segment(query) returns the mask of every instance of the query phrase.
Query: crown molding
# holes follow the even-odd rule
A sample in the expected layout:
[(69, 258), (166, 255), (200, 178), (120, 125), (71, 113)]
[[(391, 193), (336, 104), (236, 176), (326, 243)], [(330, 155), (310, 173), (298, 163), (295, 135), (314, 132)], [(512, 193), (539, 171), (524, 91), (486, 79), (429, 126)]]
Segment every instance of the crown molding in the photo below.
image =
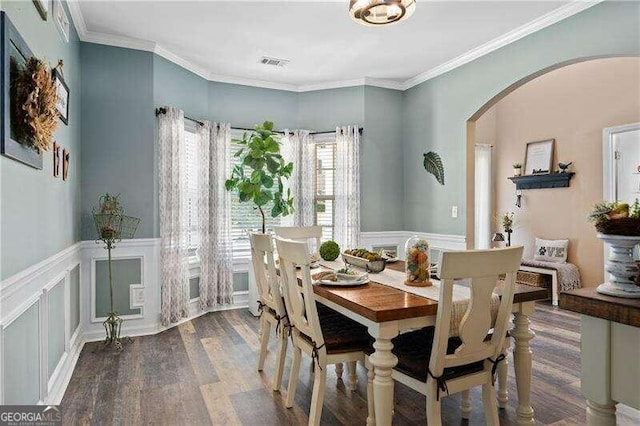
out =
[(124, 36), (106, 34), (87, 30), (86, 24), (78, 0), (68, 0), (67, 2), (74, 25), (81, 41), (145, 51), (152, 52), (168, 60), (209, 81), (279, 90), (290, 91), (297, 93), (367, 85), (394, 90), (403, 91), (457, 68), (527, 36), (581, 12), (600, 3), (605, 0), (575, 0), (507, 33), (500, 36), (451, 60), (403, 82), (391, 80), (367, 77), (357, 79), (336, 81), (305, 85), (297, 85), (216, 74), (178, 55), (166, 48), (153, 42)]
[(86, 24), (79, 4), (79, 0), (67, 0), (67, 6), (69, 10), (75, 28), (80, 40), (84, 40), (87, 30)]
[(509, 32), (502, 35), (445, 63), (405, 81), (402, 89), (405, 90), (450, 71), (483, 56), (534, 33), (583, 11), (605, 0), (583, 1), (585, 0), (575, 0)]
[(207, 78), (209, 81), (232, 84), (249, 86), (270, 89), (297, 92), (299, 91), (298, 86), (290, 84), (273, 82), (261, 80), (257, 80), (239, 77), (228, 76), (210, 73)]

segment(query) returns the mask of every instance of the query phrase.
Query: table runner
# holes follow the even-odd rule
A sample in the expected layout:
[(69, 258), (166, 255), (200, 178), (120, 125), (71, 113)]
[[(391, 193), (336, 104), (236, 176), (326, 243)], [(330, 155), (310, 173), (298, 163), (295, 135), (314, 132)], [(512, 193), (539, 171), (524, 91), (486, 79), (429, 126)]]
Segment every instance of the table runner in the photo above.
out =
[[(392, 287), (422, 297), (437, 301), (439, 301), (440, 293), (440, 281), (435, 279), (431, 279), (433, 285), (428, 287), (421, 287), (407, 286), (404, 282), (407, 275), (403, 272), (386, 269), (379, 273), (369, 273), (370, 280), (380, 284)], [(458, 336), (459, 326), (467, 310), (470, 299), (470, 288), (468, 284), (468, 280), (460, 280), (458, 285), (454, 283), (452, 294), (452, 310), (449, 337)], [(492, 327), (495, 322), (500, 302), (498, 294), (493, 294), (491, 302)], [(319, 262), (323, 268), (333, 270), (344, 268), (344, 263), (340, 261), (323, 261)], [(356, 269), (360, 270), (362, 269), (351, 265), (351, 269)]]

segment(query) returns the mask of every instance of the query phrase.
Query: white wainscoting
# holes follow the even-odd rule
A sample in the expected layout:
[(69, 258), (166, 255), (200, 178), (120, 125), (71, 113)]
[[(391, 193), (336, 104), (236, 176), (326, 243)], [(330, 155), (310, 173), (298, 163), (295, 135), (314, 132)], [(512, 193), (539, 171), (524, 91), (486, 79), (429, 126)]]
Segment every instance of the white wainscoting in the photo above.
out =
[[(141, 259), (141, 283), (133, 283), (136, 293), (136, 303), (140, 308), (140, 314), (122, 316), (124, 321), (121, 332), (121, 336), (136, 336), (154, 334), (165, 329), (160, 322), (160, 239), (153, 238), (149, 239), (138, 239), (124, 240), (118, 243), (112, 251), (112, 260)], [(104, 244), (93, 241), (82, 241), (82, 270), (81, 279), (82, 287), (90, 290), (83, 293), (81, 316), (84, 337), (86, 341), (98, 341), (105, 338), (105, 330), (103, 324), (104, 318), (96, 317), (96, 301), (95, 262), (99, 260), (106, 260), (108, 255)]]
[(448, 250), (466, 250), (466, 237), (459, 235), (440, 234), (408, 231), (384, 231), (382, 232), (361, 232), (361, 243), (365, 248), (370, 249), (375, 246), (384, 246), (395, 245), (398, 251), (398, 255), (401, 259), (405, 259), (405, 243), (412, 236), (416, 235), (428, 241), (430, 245), (431, 249)]
[[(130, 284), (130, 294), (135, 296), (135, 300), (130, 299), (131, 307), (140, 308), (140, 314), (123, 316), (124, 321), (121, 332), (122, 336), (138, 336), (154, 334), (165, 330), (177, 324), (166, 327), (161, 322), (160, 247), (160, 238), (151, 239), (134, 239), (121, 241), (112, 252), (112, 260), (129, 259), (141, 259), (142, 265), (142, 282)], [(83, 241), (82, 246), (83, 273), (81, 280), (83, 287), (91, 290), (85, 294), (81, 305), (86, 308), (82, 316), (82, 322), (85, 341), (98, 341), (104, 338), (105, 332), (102, 322), (104, 318), (96, 318), (95, 281), (95, 261), (108, 258), (103, 244), (97, 244), (93, 241)], [(222, 306), (203, 311), (198, 308), (199, 298), (190, 299), (189, 306), (189, 316), (179, 323), (185, 322), (208, 312), (231, 309), (244, 308), (248, 306), (248, 292), (244, 291), (234, 292), (234, 304)], [(234, 273), (247, 271), (248, 262), (244, 260), (234, 261)], [(190, 267), (190, 278), (197, 278), (201, 272), (198, 262), (191, 262)]]
[[(81, 322), (73, 332), (71, 331), (70, 272), (78, 266), (82, 275), (81, 256), (81, 246), (78, 242), (52, 256), (2, 281), (0, 285), (0, 404), (4, 404), (7, 386), (16, 386), (5, 382), (6, 367), (4, 358), (5, 350), (13, 343), (5, 340), (5, 330), (30, 308), (37, 303), (39, 320), (37, 325), (38, 331), (38, 343), (40, 364), (38, 370), (39, 404), (59, 404), (70, 379), (84, 342), (81, 332)], [(48, 304), (48, 293), (58, 285), (64, 286), (64, 351), (50, 376), (48, 364), (48, 331), (56, 324), (49, 324), (47, 320)], [(82, 286), (80, 285), (79, 302), (82, 296)]]
[[(98, 244), (94, 241), (84, 241), (72, 245), (47, 259), (1, 282), (0, 291), (0, 348), (4, 348), (7, 343), (4, 339), (4, 330), (31, 307), (38, 303), (39, 315), (38, 332), (39, 360), (39, 403), (56, 404), (61, 401), (82, 348), (85, 342), (103, 340), (105, 331), (100, 318), (95, 316), (95, 272), (93, 266), (96, 260), (105, 259), (107, 254), (103, 244)], [(160, 321), (161, 292), (160, 285), (160, 239), (133, 239), (120, 242), (112, 253), (114, 259), (140, 258), (142, 263), (142, 282), (130, 285), (130, 307), (141, 308), (141, 314), (125, 320), (122, 330), (122, 336), (137, 336), (154, 334), (167, 329)], [(53, 372), (48, 372), (48, 326), (47, 322), (48, 294), (57, 285), (64, 285), (65, 314), (64, 351)], [(398, 246), (400, 256), (404, 258), (404, 243), (411, 236), (417, 234), (428, 240), (433, 247), (444, 249), (464, 249), (466, 245), (464, 236), (421, 233), (402, 231), (384, 232), (362, 232), (362, 245), (368, 247), (386, 245)], [(257, 299), (257, 294), (252, 294), (251, 278), (248, 291), (234, 292), (234, 304), (205, 311), (199, 310), (197, 298), (191, 300), (188, 320), (210, 311), (249, 307), (252, 299)], [(70, 271), (79, 266), (79, 325), (74, 331), (70, 332)], [(6, 366), (1, 356), (5, 353), (0, 350), (0, 405), (4, 402), (6, 385), (4, 373)], [(234, 273), (250, 272), (250, 259), (237, 259), (234, 263)], [(196, 278), (199, 274), (199, 264), (190, 264), (190, 276)]]

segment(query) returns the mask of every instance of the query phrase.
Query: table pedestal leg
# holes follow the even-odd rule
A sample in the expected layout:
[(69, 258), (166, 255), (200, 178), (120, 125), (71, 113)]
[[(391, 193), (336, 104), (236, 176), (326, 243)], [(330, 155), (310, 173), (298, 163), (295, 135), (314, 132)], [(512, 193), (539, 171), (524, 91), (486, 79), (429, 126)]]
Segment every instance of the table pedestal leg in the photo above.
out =
[(587, 421), (587, 425), (592, 426), (616, 426), (616, 407), (613, 401), (605, 405), (599, 404), (589, 400), (587, 400), (587, 408), (586, 413)]
[(398, 328), (396, 323), (382, 323), (377, 327), (369, 330), (370, 334), (376, 339), (373, 345), (375, 352), (370, 356), (370, 361), (374, 368), (373, 392), (374, 398), (375, 424), (379, 426), (390, 426), (392, 422), (393, 406), (394, 384), (392, 376), (392, 369), (398, 362), (397, 358), (391, 351), (393, 347), (391, 339), (398, 335)]
[(534, 308), (533, 302), (521, 304), (518, 311), (514, 313), (514, 327), (510, 335), (515, 339), (514, 358), (514, 367), (516, 380), (518, 399), (518, 406), (516, 410), (517, 418), (518, 425), (534, 425), (534, 411), (530, 403), (531, 380), (532, 368), (532, 353), (530, 349), (530, 340), (536, 335), (529, 329), (529, 315), (533, 312)]

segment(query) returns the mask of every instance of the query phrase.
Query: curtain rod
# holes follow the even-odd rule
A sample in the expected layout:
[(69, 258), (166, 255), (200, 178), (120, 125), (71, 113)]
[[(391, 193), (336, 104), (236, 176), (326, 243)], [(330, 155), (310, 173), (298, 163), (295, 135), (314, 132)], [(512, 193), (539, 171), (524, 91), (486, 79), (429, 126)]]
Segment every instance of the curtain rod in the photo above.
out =
[[(167, 113), (167, 108), (163, 107), (158, 107), (155, 111), (156, 116)], [(328, 134), (335, 133), (335, 130), (328, 131), (316, 131), (310, 132), (311, 135), (322, 134)], [(185, 115), (184, 118), (200, 125), (204, 125), (204, 122), (198, 120)], [(234, 130), (251, 131), (255, 131), (255, 129), (239, 127), (230, 127)], [(273, 130), (276, 133), (283, 134), (284, 136), (284, 131)], [(358, 130), (361, 135), (363, 132), (363, 127), (359, 127)]]

